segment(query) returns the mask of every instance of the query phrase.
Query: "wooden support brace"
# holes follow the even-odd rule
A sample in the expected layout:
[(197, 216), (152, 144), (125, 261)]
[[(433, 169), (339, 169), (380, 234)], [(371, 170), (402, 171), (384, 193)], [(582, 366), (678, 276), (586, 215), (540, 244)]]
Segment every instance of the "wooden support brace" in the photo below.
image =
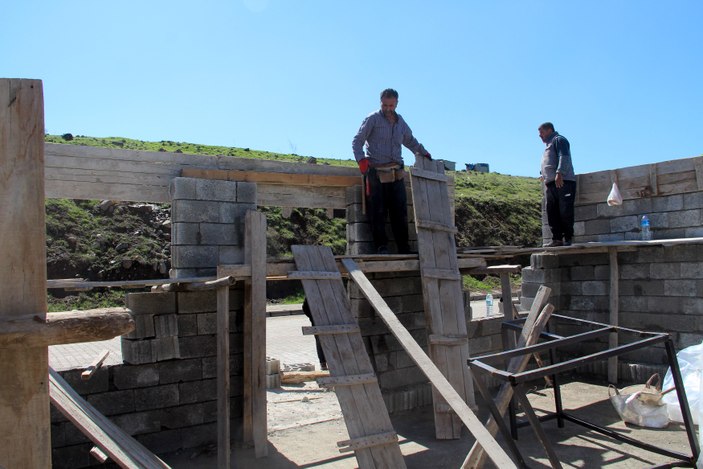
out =
[(109, 459), (109, 456), (102, 451), (99, 447), (95, 446), (93, 447), (92, 447), (89, 453), (92, 456), (100, 463), (103, 464)]
[(81, 374), (81, 379), (85, 381), (85, 380), (89, 380), (101, 365), (106, 358), (109, 354), (109, 350), (103, 350), (96, 358)]
[(342, 453), (349, 452), (371, 447), (397, 443), (398, 439), (396, 432), (386, 432), (388, 433), (383, 433), (354, 439), (337, 442), (337, 446), (339, 447), (339, 452)]
[(451, 226), (440, 223), (424, 220), (415, 220), (415, 224), (417, 228), (430, 230), (433, 231), (438, 231), (450, 233), (454, 234), (457, 233), (457, 229), (455, 226)]
[(446, 269), (430, 268), (422, 269), (422, 277), (429, 278), (445, 280), (461, 280), (461, 274), (457, 271)]
[(345, 334), (359, 333), (361, 328), (356, 324), (341, 324), (337, 325), (317, 326), (303, 326), (302, 331), (303, 335), (322, 335)]
[(377, 378), (375, 374), (371, 373), (365, 374), (329, 377), (321, 378), (317, 379), (317, 383), (322, 387), (350, 386), (368, 384), (377, 382)]
[(412, 177), (422, 178), (423, 179), (427, 179), (444, 182), (448, 182), (448, 177), (444, 174), (429, 171), (415, 168), (413, 168), (411, 172)]
[(465, 345), (468, 340), (468, 335), (444, 336), (437, 334), (430, 334), (428, 338), (430, 344), (435, 345), (454, 346)]
[(179, 281), (162, 285), (161, 290), (169, 292), (174, 291), (206, 291), (216, 289), (222, 286), (232, 286), (237, 280), (231, 276), (226, 276), (218, 279), (201, 282), (185, 282)]

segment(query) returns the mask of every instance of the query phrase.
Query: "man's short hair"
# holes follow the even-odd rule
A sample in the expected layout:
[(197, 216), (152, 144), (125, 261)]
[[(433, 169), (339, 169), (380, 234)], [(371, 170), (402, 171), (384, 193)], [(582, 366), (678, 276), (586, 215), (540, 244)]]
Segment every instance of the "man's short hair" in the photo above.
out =
[(538, 130), (547, 129), (551, 130), (552, 132), (555, 130), (554, 125), (550, 122), (545, 122), (538, 127)]
[(395, 89), (387, 88), (381, 92), (380, 99), (389, 98), (393, 98), (398, 99), (398, 93)]

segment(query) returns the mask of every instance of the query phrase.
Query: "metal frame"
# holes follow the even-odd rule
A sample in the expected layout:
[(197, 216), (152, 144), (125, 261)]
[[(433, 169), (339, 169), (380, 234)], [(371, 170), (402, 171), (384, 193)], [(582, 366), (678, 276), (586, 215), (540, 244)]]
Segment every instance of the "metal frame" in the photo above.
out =
[[(509, 384), (513, 389), (514, 397), (520, 404), (528, 420), (554, 468), (562, 467), (541, 425), (542, 421), (557, 419), (559, 427), (563, 427), (565, 420), (582, 426), (633, 446), (670, 457), (678, 460), (660, 467), (688, 466), (694, 467), (700, 451), (674, 347), (669, 333), (647, 332), (554, 314), (550, 320), (570, 321), (592, 329), (585, 332), (566, 337), (543, 331), (540, 337), (547, 341), (531, 346), (471, 358), (467, 361), (472, 371), (477, 387), (493, 416), (506, 442), (519, 465), (528, 467), (516, 444), (518, 423), (511, 408), (509, 428), (500, 414), (489, 391), (480, 375), (489, 376)], [(642, 442), (577, 417), (564, 411), (557, 375), (587, 364), (660, 343), (664, 344), (673, 378), (692, 455), (688, 455)], [(608, 348), (604, 350), (557, 363), (556, 352), (559, 347), (570, 346), (602, 337), (607, 338), (610, 333), (625, 333), (634, 335), (637, 339), (626, 344)], [(526, 395), (528, 381), (551, 377), (554, 390), (555, 411), (540, 418), (536, 415)], [(551, 363), (526, 371), (511, 374), (493, 365), (503, 366), (510, 357), (541, 352), (549, 350)], [(503, 322), (503, 339), (507, 343), (509, 330), (521, 331), (524, 319)]]

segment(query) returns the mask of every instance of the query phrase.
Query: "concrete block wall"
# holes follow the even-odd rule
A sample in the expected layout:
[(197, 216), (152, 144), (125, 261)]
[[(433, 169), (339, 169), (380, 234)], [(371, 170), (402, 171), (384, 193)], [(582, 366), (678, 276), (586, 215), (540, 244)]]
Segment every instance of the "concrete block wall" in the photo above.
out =
[[(380, 388), (389, 413), (404, 411), (432, 404), (431, 384), (405, 350), (354, 284), (350, 282), (348, 286), (352, 312), (358, 320), (366, 348), (379, 381)], [(401, 322), (408, 330), (425, 352), (429, 353), (427, 338), (427, 321), (425, 315), (420, 272), (367, 273), (371, 282)], [(469, 307), (469, 294), (464, 297), (469, 341), (470, 355), (478, 355), (502, 350), (500, 323), (502, 316), (472, 320)], [(347, 237), (349, 254), (369, 254), (373, 252), (370, 231), (366, 216), (362, 214), (360, 187), (349, 189), (347, 196), (347, 214), (348, 220)], [(415, 248), (416, 235), (412, 217), (412, 206), (409, 206), (411, 248)]]
[[(671, 246), (638, 246), (628, 251), (618, 253), (619, 275), (619, 322), (621, 326), (645, 331), (670, 333), (677, 351), (703, 341), (703, 244), (680, 244)], [(608, 253), (560, 254), (539, 253), (531, 255), (531, 266), (523, 269), (522, 308), (529, 307), (539, 286), (543, 284), (552, 288), (551, 303), (555, 305), (558, 314), (609, 324), (610, 269)], [(649, 347), (620, 357), (620, 375), (624, 380), (639, 381), (646, 379), (655, 371), (666, 371), (666, 356), (662, 347)], [(583, 330), (566, 323), (557, 323), (557, 333), (570, 335)], [(588, 372), (604, 377), (607, 368), (605, 362), (590, 366)], [(603, 343), (582, 344), (579, 354), (603, 349)]]
[(172, 236), (171, 243), (172, 263), (171, 278), (206, 276), (215, 276), (217, 264), (235, 264), (244, 262), (243, 238), (244, 234), (244, 215), (246, 211), (256, 209), (256, 183), (215, 180), (182, 177), (173, 179), (170, 186), (172, 201)]
[[(81, 370), (71, 370), (60, 373), (76, 391), (98, 410), (156, 454), (161, 454), (185, 448), (193, 448), (216, 442), (216, 295), (214, 291), (171, 293), (134, 293), (128, 295), (127, 303), (134, 313), (138, 329), (121, 339), (125, 364), (99, 369), (89, 381), (81, 381)], [(98, 464), (88, 453), (93, 444), (61, 414), (52, 408), (52, 426), (53, 468), (80, 468)], [(243, 337), (242, 332), (243, 290), (230, 290), (231, 357), (231, 411), (233, 435), (236, 439), (241, 429), (243, 383)], [(179, 352), (177, 357), (162, 354), (160, 341), (169, 336)]]

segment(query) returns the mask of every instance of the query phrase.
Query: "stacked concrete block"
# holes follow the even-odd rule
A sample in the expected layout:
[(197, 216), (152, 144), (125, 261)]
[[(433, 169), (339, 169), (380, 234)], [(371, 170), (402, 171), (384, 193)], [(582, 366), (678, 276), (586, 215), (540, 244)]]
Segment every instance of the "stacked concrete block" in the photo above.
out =
[[(361, 185), (348, 188), (346, 193), (347, 207), (346, 211), (347, 217), (347, 254), (351, 255), (368, 254), (375, 254), (370, 226), (368, 221), (368, 217), (363, 210)], [(417, 238), (414, 223), (414, 218), (412, 202), (412, 195), (410, 191), (410, 183), (408, 178), (406, 185), (406, 190), (408, 194), (408, 207), (407, 205), (409, 227), (408, 225), (409, 242), (411, 250), (417, 251)], [(395, 253), (393, 249), (394, 243), (394, 238), (388, 218), (386, 221), (386, 234), (391, 245), (390, 252)], [(367, 205), (366, 209), (367, 213), (369, 209)]]
[(246, 211), (256, 209), (256, 187), (254, 183), (188, 178), (174, 178), (170, 187), (172, 202), (172, 239), (171, 243), (172, 261), (171, 278), (206, 276), (215, 276), (217, 264), (233, 264), (243, 262), (244, 215)]

